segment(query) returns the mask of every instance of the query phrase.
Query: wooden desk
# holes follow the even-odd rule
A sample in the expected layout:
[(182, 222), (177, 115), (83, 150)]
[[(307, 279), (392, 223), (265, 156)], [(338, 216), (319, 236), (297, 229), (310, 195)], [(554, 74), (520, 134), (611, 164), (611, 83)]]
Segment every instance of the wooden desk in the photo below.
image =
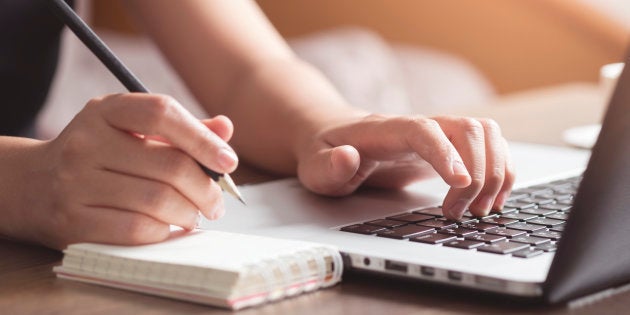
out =
[[(545, 306), (517, 305), (500, 297), (422, 283), (411, 283), (397, 280), (346, 274), (343, 283), (332, 288), (257, 308), (245, 310), (238, 313), (245, 314), (407, 314), (413, 313), (434, 314), (456, 314), (465, 313), (488, 314), (564, 314), (625, 313), (630, 307), (630, 292), (622, 293), (608, 299), (575, 309), (564, 306)], [(44, 248), (0, 240), (0, 314), (129, 314), (133, 315), (156, 314), (228, 314), (233, 313), (221, 309), (80, 283), (56, 279), (51, 269), (61, 261), (61, 253)], [(552, 89), (525, 93), (504, 98), (492, 106), (475, 106), (468, 112), (477, 116), (491, 116), (503, 125), (504, 132), (510, 139), (561, 145), (561, 130), (569, 126), (598, 122), (602, 112), (602, 98), (596, 88), (590, 85), (573, 85)], [(242, 173), (239, 177), (242, 182), (253, 174)], [(255, 181), (265, 179), (256, 176)]]

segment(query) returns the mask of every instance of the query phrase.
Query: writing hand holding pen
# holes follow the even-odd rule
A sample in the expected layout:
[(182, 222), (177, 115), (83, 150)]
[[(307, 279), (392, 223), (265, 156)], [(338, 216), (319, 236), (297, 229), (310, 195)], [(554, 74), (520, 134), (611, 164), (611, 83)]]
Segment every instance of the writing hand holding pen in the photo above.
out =
[(209, 219), (218, 219), (224, 212), (221, 188), (198, 166), (197, 161), (218, 172), (229, 174), (237, 167), (238, 161), (235, 153), (226, 142), (232, 137), (233, 125), (224, 115), (201, 121), (195, 118), (171, 97), (151, 94), (131, 93), (106, 96), (91, 100), (56, 139), (33, 144), (30, 163), (33, 171), (29, 175), (29, 187), (39, 194), (27, 203), (19, 214), (23, 218), (15, 220), (13, 236), (61, 249), (68, 244), (80, 241), (123, 244), (140, 244), (161, 241), (168, 237), (171, 223), (189, 230), (196, 227), (199, 212)]

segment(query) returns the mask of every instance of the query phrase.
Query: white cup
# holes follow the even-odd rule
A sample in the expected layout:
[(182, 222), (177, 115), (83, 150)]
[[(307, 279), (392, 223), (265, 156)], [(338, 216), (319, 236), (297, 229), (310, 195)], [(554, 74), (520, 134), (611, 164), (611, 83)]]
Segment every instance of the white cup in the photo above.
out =
[[(594, 124), (592, 125), (580, 126), (568, 129), (563, 132), (563, 137), (564, 141), (571, 145), (581, 148), (590, 149), (594, 145), (601, 128), (601, 124)], [(600, 79), (599, 84), (602, 92), (603, 100), (606, 103), (610, 102), (610, 99), (616, 87), (618, 79), (624, 67), (624, 63), (611, 63), (603, 66), (600, 70)]]
[(607, 64), (601, 67), (600, 72), (600, 79), (599, 84), (602, 90), (606, 102), (608, 102), (617, 84), (618, 79), (624, 67), (624, 63), (621, 62), (617, 63), (613, 63)]

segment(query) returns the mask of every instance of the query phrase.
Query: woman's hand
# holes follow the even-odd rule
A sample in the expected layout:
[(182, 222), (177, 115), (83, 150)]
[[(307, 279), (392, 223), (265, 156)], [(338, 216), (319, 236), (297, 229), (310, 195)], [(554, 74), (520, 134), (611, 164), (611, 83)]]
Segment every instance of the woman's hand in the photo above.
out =
[(451, 187), (443, 203), (444, 215), (452, 219), (459, 219), (466, 209), (479, 216), (487, 215), (491, 209), (500, 210), (511, 190), (515, 175), (510, 161), (508, 148), (497, 124), (493, 120), (456, 117), (394, 117), (371, 115), (359, 119), (347, 121), (318, 134), (310, 146), (302, 149), (298, 154), (298, 175), (304, 186), (317, 193), (336, 196), (349, 194), (363, 184), (382, 187), (397, 188), (437, 174)]
[(200, 168), (197, 161), (218, 172), (229, 173), (237, 167), (237, 156), (226, 142), (230, 139), (233, 129), (232, 123), (226, 117), (220, 116), (204, 121), (197, 120), (178, 103), (168, 96), (144, 94), (119, 94), (91, 100), (57, 138), (44, 144), (34, 172), (25, 191), (31, 191), (34, 197), (22, 208), (22, 234), (16, 237), (35, 241), (58, 249), (75, 242), (94, 242), (124, 244), (140, 244), (161, 241), (168, 237), (170, 224), (189, 229), (195, 228), (201, 214), (210, 219), (216, 219), (224, 213), (221, 189)]

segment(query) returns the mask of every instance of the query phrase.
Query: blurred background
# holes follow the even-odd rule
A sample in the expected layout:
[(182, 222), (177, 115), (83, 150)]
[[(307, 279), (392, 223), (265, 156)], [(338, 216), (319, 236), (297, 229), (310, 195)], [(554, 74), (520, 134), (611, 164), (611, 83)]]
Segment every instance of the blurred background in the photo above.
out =
[[(375, 111), (397, 113), (437, 114), (479, 104), (490, 104), (497, 98), (529, 91), (571, 84), (597, 85), (600, 68), (606, 64), (623, 60), (630, 33), (630, 2), (623, 0), (444, 0), (440, 1), (420, 0), (293, 0), (289, 1), (257, 0), (258, 4), (300, 57), (317, 66), (353, 104)], [(124, 11), (120, 0), (78, 0), (78, 6), (81, 13), (121, 58), (153, 91), (173, 94), (200, 117), (206, 117), (156, 49)], [(63, 55), (57, 79), (46, 109), (40, 120), (40, 132), (43, 137), (54, 136), (67, 123), (89, 98), (106, 93), (119, 92), (124, 90), (87, 50), (71, 36), (65, 34)]]

